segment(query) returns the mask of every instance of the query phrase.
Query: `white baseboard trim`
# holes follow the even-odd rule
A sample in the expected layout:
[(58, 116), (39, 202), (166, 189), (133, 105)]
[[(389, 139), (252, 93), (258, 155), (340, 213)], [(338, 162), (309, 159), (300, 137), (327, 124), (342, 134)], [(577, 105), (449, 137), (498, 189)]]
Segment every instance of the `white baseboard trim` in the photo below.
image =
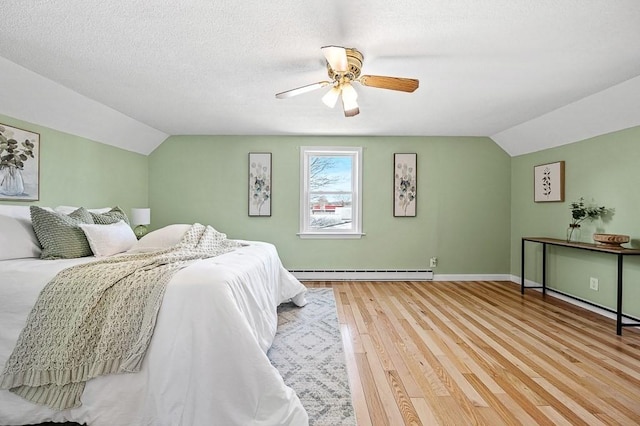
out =
[(510, 281), (510, 275), (506, 274), (436, 274), (430, 269), (425, 270), (291, 270), (290, 272), (298, 279), (302, 281)]
[(436, 274), (434, 277), (434, 281), (510, 281), (510, 274)]
[(433, 271), (429, 269), (427, 270), (289, 270), (297, 279), (303, 281), (408, 281), (431, 281), (434, 277)]
[[(550, 296), (574, 305), (611, 319), (616, 319), (616, 314), (604, 308), (601, 308), (593, 304), (585, 303), (581, 301), (564, 295), (555, 291), (552, 291), (545, 293)], [(525, 286), (541, 286), (542, 284), (531, 280), (525, 279)], [(517, 284), (521, 284), (521, 280), (519, 276), (511, 275), (511, 281)], [(542, 292), (542, 288), (533, 288), (528, 291), (534, 290), (535, 291)]]

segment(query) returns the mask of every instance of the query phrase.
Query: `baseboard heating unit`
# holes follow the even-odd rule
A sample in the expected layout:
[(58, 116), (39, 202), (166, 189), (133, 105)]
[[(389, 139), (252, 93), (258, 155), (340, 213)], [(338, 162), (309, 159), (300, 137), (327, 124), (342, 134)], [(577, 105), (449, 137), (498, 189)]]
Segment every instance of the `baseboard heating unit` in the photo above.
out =
[(431, 269), (423, 270), (289, 270), (298, 280), (315, 281), (355, 281), (359, 280), (364, 281), (422, 281), (433, 280), (434, 275)]

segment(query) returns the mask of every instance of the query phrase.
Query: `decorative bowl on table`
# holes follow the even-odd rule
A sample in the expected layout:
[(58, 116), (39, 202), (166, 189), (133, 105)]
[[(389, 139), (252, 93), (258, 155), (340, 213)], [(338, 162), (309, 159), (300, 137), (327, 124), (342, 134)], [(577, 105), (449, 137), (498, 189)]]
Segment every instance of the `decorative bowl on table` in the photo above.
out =
[(594, 233), (593, 238), (597, 243), (608, 246), (615, 247), (620, 247), (621, 245), (630, 241), (630, 237), (627, 235), (616, 234)]

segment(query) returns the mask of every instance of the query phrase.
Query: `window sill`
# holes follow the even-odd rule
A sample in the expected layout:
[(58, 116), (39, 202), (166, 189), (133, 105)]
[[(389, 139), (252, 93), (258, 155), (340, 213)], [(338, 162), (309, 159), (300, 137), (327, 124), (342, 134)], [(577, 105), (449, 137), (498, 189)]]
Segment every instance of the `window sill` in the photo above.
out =
[(352, 233), (339, 233), (317, 232), (307, 232), (305, 233), (297, 233), (298, 237), (302, 239), (359, 239), (367, 234), (361, 233), (356, 232)]

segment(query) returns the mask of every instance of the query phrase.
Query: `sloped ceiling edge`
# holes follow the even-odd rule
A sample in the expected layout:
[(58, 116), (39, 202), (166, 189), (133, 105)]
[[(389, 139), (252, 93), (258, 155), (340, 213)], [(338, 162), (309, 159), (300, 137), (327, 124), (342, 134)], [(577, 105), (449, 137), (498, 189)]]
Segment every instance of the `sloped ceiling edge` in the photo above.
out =
[(2, 98), (0, 105), (0, 113), (19, 119), (31, 122), (57, 130), (141, 154), (148, 155), (166, 139), (169, 135), (131, 118), (115, 110), (79, 94), (59, 84), (39, 75), (0, 56), (0, 68), (3, 74), (0, 80), (0, 91)]
[(620, 130), (640, 125), (640, 76), (639, 76), (594, 94), (491, 136), (492, 139), (512, 157), (547, 149), (579, 141)]

